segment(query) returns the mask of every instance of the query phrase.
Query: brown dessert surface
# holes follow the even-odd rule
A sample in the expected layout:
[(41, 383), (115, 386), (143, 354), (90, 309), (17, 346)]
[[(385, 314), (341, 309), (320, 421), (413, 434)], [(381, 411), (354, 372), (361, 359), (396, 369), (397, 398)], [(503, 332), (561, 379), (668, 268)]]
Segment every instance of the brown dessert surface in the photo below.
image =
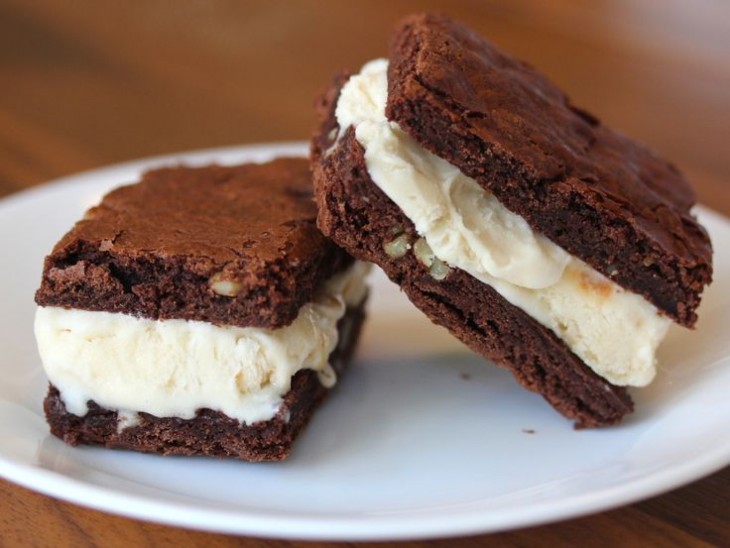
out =
[(312, 299), (316, 286), (351, 262), (347, 255), (322, 236), (315, 226), (316, 208), (312, 198), (311, 177), (306, 159), (286, 158), (263, 164), (246, 164), (234, 166), (170, 167), (146, 172), (139, 183), (113, 190), (60, 240), (45, 261), (42, 282), (35, 299), (39, 305), (125, 313), (152, 319), (178, 318), (241, 326), (280, 327), (292, 322), (301, 306)]
[(623, 287), (641, 295), (678, 322), (688, 326), (694, 325), (702, 290), (712, 277), (710, 238), (689, 211), (695, 200), (692, 188), (676, 168), (639, 143), (605, 126), (594, 116), (572, 104), (566, 95), (531, 66), (502, 52), (467, 26), (437, 14), (416, 14), (405, 19), (394, 33), (390, 53), (387, 116), (427, 149), (451, 163), (495, 195), (504, 206), (523, 217), (536, 230)]

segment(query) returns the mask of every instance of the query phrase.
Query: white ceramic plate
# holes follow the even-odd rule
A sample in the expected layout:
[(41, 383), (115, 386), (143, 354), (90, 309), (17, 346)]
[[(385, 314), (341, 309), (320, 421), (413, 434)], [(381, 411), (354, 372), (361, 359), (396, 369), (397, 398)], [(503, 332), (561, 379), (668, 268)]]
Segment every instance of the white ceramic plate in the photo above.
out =
[[(40, 407), (47, 387), (32, 336), (33, 294), (39, 281), (43, 257), (72, 223), (110, 187), (135, 180), (142, 168), (179, 161), (190, 164), (262, 161), (276, 155), (305, 153), (302, 143), (222, 149), (141, 161), (72, 176), (0, 201), (0, 349), (0, 476), (31, 488), (82, 505), (141, 519), (206, 530), (261, 536), (318, 539), (397, 539), (469, 534), (537, 524), (599, 511), (660, 493), (715, 471), (730, 463), (730, 344), (726, 335), (730, 319), (730, 254), (727, 247), (716, 245), (715, 283), (706, 294), (697, 331), (673, 329), (660, 352), (661, 372), (652, 387), (634, 393), (637, 412), (618, 428), (577, 431), (538, 397), (519, 388), (507, 372), (484, 363), (420, 315), (379, 272), (374, 277), (369, 322), (354, 366), (299, 440), (289, 461), (273, 464), (253, 464), (196, 458), (167, 458), (94, 448), (70, 448), (48, 434)], [(705, 209), (698, 212), (716, 243), (730, 240), (730, 221)]]

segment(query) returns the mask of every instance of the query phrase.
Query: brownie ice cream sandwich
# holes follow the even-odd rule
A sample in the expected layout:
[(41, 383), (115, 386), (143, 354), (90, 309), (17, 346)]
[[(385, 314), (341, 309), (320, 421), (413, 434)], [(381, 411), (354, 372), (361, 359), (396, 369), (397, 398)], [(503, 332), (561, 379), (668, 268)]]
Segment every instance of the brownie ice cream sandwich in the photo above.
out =
[(294, 158), (239, 166), (173, 167), (149, 171), (140, 182), (113, 190), (59, 241), (45, 261), (41, 285), (37, 293), (36, 338), (50, 385), (44, 408), (52, 433), (71, 445), (90, 444), (168, 455), (206, 455), (258, 461), (284, 459), (296, 437), (343, 370), (354, 349), (364, 316), (366, 265), (353, 259), (318, 232), (308, 161)]
[(319, 228), (356, 258), (377, 263), (425, 314), (488, 359), (511, 370), (521, 385), (538, 393), (580, 428), (618, 423), (634, 407), (626, 387), (647, 385), (656, 374), (655, 351), (672, 321), (689, 328), (694, 325), (701, 292), (711, 279), (711, 245), (707, 234), (690, 212), (695, 200), (692, 189), (676, 168), (642, 145), (609, 128), (579, 107), (534, 68), (504, 53), (464, 25), (439, 15), (420, 14), (407, 17), (394, 32), (388, 59), (372, 60), (357, 74), (341, 74), (317, 104), (318, 125), (311, 145)]

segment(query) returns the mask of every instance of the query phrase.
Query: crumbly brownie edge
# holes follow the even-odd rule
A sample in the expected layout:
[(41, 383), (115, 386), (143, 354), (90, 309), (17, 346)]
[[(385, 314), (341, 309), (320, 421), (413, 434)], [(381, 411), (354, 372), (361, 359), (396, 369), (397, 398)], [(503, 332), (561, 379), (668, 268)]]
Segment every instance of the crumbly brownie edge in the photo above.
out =
[[(291, 390), (284, 396), (282, 405), (274, 418), (249, 425), (243, 424), (217, 411), (202, 408), (194, 419), (161, 418), (141, 412), (139, 425), (118, 430), (118, 419), (116, 411), (102, 408), (93, 402), (89, 402), (89, 411), (83, 418), (67, 412), (60, 393), (52, 384), (44, 402), (44, 410), (52, 434), (71, 445), (100, 445), (109, 448), (131, 450), (162, 455), (211, 456), (221, 458), (232, 458), (254, 462), (283, 460), (289, 455), (295, 440), (330, 391), (321, 384), (317, 374), (311, 370), (301, 370), (293, 377)], [(365, 317), (365, 299), (359, 306), (350, 308), (337, 325), (341, 339), (330, 357), (330, 363), (338, 374), (338, 382), (354, 352)]]
[(594, 373), (551, 332), (497, 294), (494, 290), (460, 270), (452, 269), (444, 281), (436, 281), (426, 268), (409, 253), (400, 258), (388, 257), (382, 245), (393, 239), (398, 232), (405, 233), (412, 243), (418, 237), (412, 224), (371, 180), (364, 162), (364, 153), (351, 128), (334, 143), (336, 124), (333, 111), (339, 89), (348, 76), (342, 75), (337, 80), (334, 87), (323, 95), (317, 107), (319, 129), (312, 139), (312, 152), (315, 192), (319, 207), (318, 225), (323, 232), (355, 257), (378, 264), (386, 273), (433, 322), (445, 327), (474, 351), (510, 370), (522, 386), (540, 394), (563, 415), (575, 421), (578, 428), (616, 424), (634, 408), (625, 388), (612, 385)]
[[(695, 325), (701, 292), (712, 279), (711, 246), (708, 235), (687, 210), (681, 213), (665, 209), (661, 217), (670, 218), (684, 236), (666, 235), (666, 227), (631, 214), (618, 202), (574, 178), (544, 179), (515, 157), (503, 152), (498, 143), (486, 142), (472, 133), (466, 122), (470, 115), (438, 90), (433, 90), (418, 76), (415, 65), (420, 46), (418, 33), (414, 28), (423, 23), (423, 18), (436, 17), (426, 15), (407, 19), (395, 33), (391, 49), (387, 115), (427, 149), (450, 162), (492, 192), (507, 208), (525, 218), (531, 226), (623, 287), (643, 296), (669, 316), (685, 326)], [(668, 251), (669, 247), (680, 250), (681, 254)]]
[(315, 260), (293, 267), (284, 256), (269, 264), (267, 272), (235, 296), (218, 295), (211, 291), (209, 276), (199, 274), (191, 265), (191, 258), (182, 256), (160, 257), (145, 253), (130, 256), (99, 248), (98, 242), (77, 241), (56, 251), (46, 258), (41, 285), (34, 298), (37, 305), (127, 314), (154, 320), (177, 319), (204, 321), (220, 325), (277, 328), (288, 325), (295, 319), (302, 304), (311, 300), (320, 282), (345, 269), (352, 263), (352, 259), (330, 242), (323, 242), (321, 254)]

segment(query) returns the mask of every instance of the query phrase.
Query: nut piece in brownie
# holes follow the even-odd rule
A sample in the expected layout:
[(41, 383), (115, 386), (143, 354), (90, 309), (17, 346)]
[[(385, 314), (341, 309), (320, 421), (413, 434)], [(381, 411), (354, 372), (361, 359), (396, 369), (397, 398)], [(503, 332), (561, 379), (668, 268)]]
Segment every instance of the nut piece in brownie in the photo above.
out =
[(583, 427), (615, 424), (633, 409), (626, 387), (647, 385), (655, 374), (655, 351), (672, 320), (691, 328), (702, 291), (711, 278), (711, 244), (706, 233), (689, 211), (695, 200), (690, 186), (675, 168), (639, 144), (601, 124), (596, 118), (571, 104), (566, 96), (533, 68), (509, 56), (465, 26), (440, 15), (420, 14), (406, 18), (394, 32), (389, 58), (370, 62), (356, 75), (341, 74), (318, 103), (318, 126), (311, 145), (319, 228), (355, 257), (377, 263), (435, 323), (441, 324), (478, 353), (511, 370), (522, 385), (543, 395), (556, 409)]
[(264, 164), (165, 168), (145, 173), (141, 182), (113, 190), (65, 235), (46, 258), (41, 285), (37, 292), (36, 337), (50, 386), (44, 407), (52, 433), (70, 444), (96, 444), (162, 454), (207, 455), (256, 461), (285, 459), (294, 440), (335, 381), (353, 352), (364, 316), (366, 266), (347, 255), (318, 232), (308, 161), (289, 157)]

